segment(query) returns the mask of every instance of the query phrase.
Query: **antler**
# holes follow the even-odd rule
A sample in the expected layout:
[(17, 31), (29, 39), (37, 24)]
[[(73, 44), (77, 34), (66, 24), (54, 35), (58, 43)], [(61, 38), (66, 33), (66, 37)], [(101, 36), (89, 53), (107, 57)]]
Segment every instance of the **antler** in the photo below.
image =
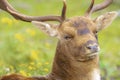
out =
[(7, 0), (0, 0), (0, 9), (1, 9), (7, 12), (13, 16), (14, 18), (19, 20), (28, 22), (35, 21), (54, 21), (63, 22), (64, 21), (66, 16), (65, 17), (66, 11), (66, 1), (64, 0), (63, 3), (64, 4), (63, 7), (61, 16), (28, 16), (20, 13), (16, 10), (9, 4)]
[(86, 12), (85, 16), (86, 15), (87, 17), (90, 13), (94, 5), (94, 0), (92, 0), (90, 6)]
[(66, 0), (63, 0), (64, 7), (63, 5), (63, 7), (61, 16), (64, 21), (66, 18), (66, 8), (67, 8), (66, 4)]
[(93, 6), (94, 4), (94, 0), (92, 0), (91, 3), (90, 7), (89, 8), (86, 13), (86, 15), (88, 15), (92, 14), (92, 13), (103, 9), (109, 6), (113, 1), (114, 0), (105, 0), (103, 3)]

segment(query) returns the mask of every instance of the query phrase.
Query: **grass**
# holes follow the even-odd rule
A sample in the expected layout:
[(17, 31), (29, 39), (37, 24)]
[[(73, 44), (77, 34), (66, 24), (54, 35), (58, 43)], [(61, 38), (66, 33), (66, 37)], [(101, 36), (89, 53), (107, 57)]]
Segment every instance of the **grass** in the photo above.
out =
[[(44, 75), (50, 72), (55, 51), (57, 40), (49, 37), (33, 26), (29, 23), (14, 20), (9, 14), (5, 13), (7, 12), (0, 11), (0, 75), (2, 75), (12, 73), (19, 73), (26, 76), (36, 75), (41, 74), (39, 75)], [(119, 24), (120, 20), (120, 17), (113, 22), (111, 26), (104, 30), (99, 33), (99, 42), (101, 47), (100, 58), (100, 64), (102, 76), (107, 80), (119, 80), (120, 72), (119, 74), (120, 68), (120, 62), (119, 64), (120, 58), (119, 59), (120, 53), (120, 31), (119, 33), (120, 28)], [(59, 15), (61, 11), (62, 5), (62, 4), (61, 0), (21, 0), (17, 1), (13, 0), (9, 0), (9, 1), (16, 9), (25, 14), (32, 15), (45, 15), (52, 14)], [(68, 3), (67, 17), (75, 16), (79, 15), (83, 15), (88, 6), (89, 2), (85, 2), (84, 0), (76, 0), (74, 1), (70, 0), (72, 1), (67, 1)], [(103, 12), (96, 13), (93, 17), (97, 16), (106, 11), (101, 11)], [(113, 10), (112, 5), (111, 7), (107, 9), (108, 11)], [(97, 3), (101, 1), (103, 0), (99, 0)]]

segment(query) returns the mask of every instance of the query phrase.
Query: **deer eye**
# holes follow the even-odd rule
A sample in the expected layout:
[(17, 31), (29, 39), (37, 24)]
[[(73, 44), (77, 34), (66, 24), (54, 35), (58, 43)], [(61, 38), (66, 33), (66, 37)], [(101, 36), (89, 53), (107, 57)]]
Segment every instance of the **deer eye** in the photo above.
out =
[(70, 35), (66, 35), (65, 34), (64, 39), (69, 40), (73, 38), (74, 37)]
[(95, 31), (94, 35), (95, 33), (95, 37), (98, 41), (98, 31)]
[(96, 31), (92, 32), (96, 35), (98, 34), (98, 31)]
[(99, 32), (97, 31), (94, 33), (97, 34)]

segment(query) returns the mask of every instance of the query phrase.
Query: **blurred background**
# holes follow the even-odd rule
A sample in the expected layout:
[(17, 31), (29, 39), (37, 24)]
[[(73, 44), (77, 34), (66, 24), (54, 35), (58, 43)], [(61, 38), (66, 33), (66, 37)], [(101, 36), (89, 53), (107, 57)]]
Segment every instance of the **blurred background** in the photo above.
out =
[[(38, 29), (34, 27), (31, 23), (28, 23), (20, 21), (15, 20), (14, 18), (7, 13), (1, 10), (0, 11), (0, 75), (2, 75), (12, 73), (19, 73), (25, 76), (38, 75), (38, 74), (43, 75), (49, 73), (51, 68), (57, 42), (57, 39), (53, 38), (50, 37), (43, 33)], [(100, 55), (100, 63), (101, 73), (103, 80), (120, 80), (120, 31), (120, 0), (114, 0), (114, 2), (112, 5), (105, 9), (95, 13), (92, 16), (93, 19), (100, 15), (109, 11), (117, 11), (119, 12), (119, 16), (118, 17), (108, 28), (104, 30), (99, 33), (99, 43), (101, 48)], [(53, 14), (55, 15), (59, 15), (61, 14), (62, 4), (62, 0), (7, 0), (20, 12), (28, 15), (32, 15), (36, 16), (39, 15), (41, 16)], [(84, 1), (86, 0), (67, 0), (68, 9), (67, 10), (67, 17), (79, 16), (84, 15), (85, 12), (89, 6), (90, 2), (90, 0)], [(100, 3), (105, 0), (96, 0), (96, 4)]]

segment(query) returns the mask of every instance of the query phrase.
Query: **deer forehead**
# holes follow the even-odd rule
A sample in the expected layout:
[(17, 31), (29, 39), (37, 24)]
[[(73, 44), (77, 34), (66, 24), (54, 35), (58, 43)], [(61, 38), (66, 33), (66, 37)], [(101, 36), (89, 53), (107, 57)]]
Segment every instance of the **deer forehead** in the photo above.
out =
[(75, 17), (68, 19), (63, 22), (60, 28), (60, 29), (62, 32), (63, 33), (64, 32), (70, 34), (74, 34), (74, 36), (76, 32), (78, 36), (79, 35), (83, 35), (89, 33), (90, 33), (96, 30), (96, 26), (94, 22), (90, 19), (86, 17)]

